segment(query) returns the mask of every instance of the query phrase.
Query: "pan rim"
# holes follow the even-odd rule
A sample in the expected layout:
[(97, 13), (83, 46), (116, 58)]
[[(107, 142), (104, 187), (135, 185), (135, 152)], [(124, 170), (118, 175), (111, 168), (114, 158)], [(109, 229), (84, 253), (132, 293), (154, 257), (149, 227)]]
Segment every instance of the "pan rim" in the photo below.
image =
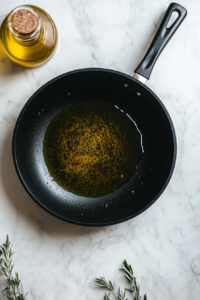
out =
[[(15, 168), (16, 172), (21, 183), (24, 188), (31, 198), (42, 208), (47, 212), (56, 217), (66, 222), (81, 226), (92, 227), (100, 227), (109, 226), (121, 223), (129, 220), (137, 216), (149, 208), (159, 198), (166, 188), (172, 176), (175, 166), (176, 159), (177, 153), (177, 143), (175, 131), (173, 123), (169, 114), (166, 108), (162, 102), (158, 97), (149, 87), (137, 80), (133, 77), (122, 72), (117, 71), (109, 69), (99, 68), (86, 68), (82, 69), (78, 69), (64, 73), (60, 75), (53, 78), (39, 88), (29, 99), (25, 104), (22, 109), (17, 119), (13, 133), (12, 144), (12, 155)], [(31, 192), (27, 186), (21, 174), (20, 169), (18, 165), (16, 153), (16, 138), (20, 122), (27, 108), (32, 101), (34, 101), (35, 96), (42, 90), (53, 82), (59, 79), (72, 74), (84, 72), (89, 72), (91, 71), (95, 71), (113, 73), (126, 77), (134, 81), (148, 90), (161, 106), (169, 122), (172, 133), (174, 145), (174, 151), (173, 158), (170, 171), (166, 181), (162, 188), (155, 198), (147, 205), (142, 209), (135, 213), (129, 216), (116, 221), (104, 222), (100, 223), (100, 222), (93, 223), (89, 222), (82, 222), (69, 219), (61, 216), (51, 210), (43, 205)]]

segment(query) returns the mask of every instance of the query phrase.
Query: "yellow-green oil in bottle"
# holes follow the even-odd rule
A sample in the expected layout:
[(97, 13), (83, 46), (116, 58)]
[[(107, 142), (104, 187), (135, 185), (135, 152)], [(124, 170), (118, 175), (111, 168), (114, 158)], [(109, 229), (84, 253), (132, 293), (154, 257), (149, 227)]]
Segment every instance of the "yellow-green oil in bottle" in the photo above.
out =
[[(40, 8), (36, 6), (30, 5), (25, 5), (16, 8), (10, 12), (8, 16), (4, 20), (1, 26), (0, 31), (0, 37), (3, 48), (5, 52), (8, 56), (13, 62), (22, 66), (29, 67), (35, 67), (40, 65), (44, 63), (51, 58), (56, 48), (58, 36), (56, 27), (54, 22), (47, 12)], [(14, 14), (19, 10), (28, 10), (36, 16), (37, 25), (34, 31), (27, 34), (22, 33), (17, 31), (14, 27), (12, 22)]]

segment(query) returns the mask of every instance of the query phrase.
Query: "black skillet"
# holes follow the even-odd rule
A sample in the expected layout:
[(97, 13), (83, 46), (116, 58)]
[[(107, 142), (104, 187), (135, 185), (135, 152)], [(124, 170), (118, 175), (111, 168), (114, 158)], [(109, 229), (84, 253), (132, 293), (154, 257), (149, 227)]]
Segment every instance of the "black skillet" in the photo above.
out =
[[(91, 69), (77, 70), (61, 75), (50, 81), (38, 90), (29, 100), (24, 107), (17, 121), (13, 138), (13, 158), (17, 173), (24, 187), (31, 197), (46, 211), (63, 220), (76, 224), (87, 226), (104, 226), (119, 223), (134, 217), (142, 212), (155, 202), (165, 189), (172, 175), (176, 158), (176, 140), (174, 128), (167, 110), (159, 99), (144, 83), (149, 78), (154, 65), (160, 53), (186, 16), (187, 12), (182, 6), (172, 2), (169, 7), (143, 60), (137, 68), (133, 77), (115, 71), (102, 69)], [(62, 110), (82, 101), (92, 101), (96, 99), (114, 104), (130, 115), (137, 125), (143, 137), (144, 154), (136, 172), (129, 181), (117, 191), (99, 198), (89, 198), (75, 195), (62, 189), (50, 177), (43, 158), (43, 140), (46, 129), (52, 119)], [(173, 11), (178, 12), (178, 19), (167, 29), (169, 19)]]

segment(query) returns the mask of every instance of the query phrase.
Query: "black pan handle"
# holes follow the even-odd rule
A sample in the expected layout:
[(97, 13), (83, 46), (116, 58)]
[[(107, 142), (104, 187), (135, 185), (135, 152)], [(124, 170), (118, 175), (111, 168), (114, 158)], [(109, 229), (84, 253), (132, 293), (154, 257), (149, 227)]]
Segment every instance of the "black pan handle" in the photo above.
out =
[[(159, 56), (166, 45), (180, 25), (186, 16), (187, 14), (187, 10), (183, 7), (180, 5), (176, 3), (171, 3), (168, 8), (165, 14), (155, 35), (143, 59), (137, 68), (136, 67), (135, 73), (139, 74), (147, 79), (149, 79), (153, 68), (156, 61)], [(168, 28), (167, 27), (168, 22), (173, 12), (177, 12), (178, 13), (178, 17), (177, 18), (172, 25)]]

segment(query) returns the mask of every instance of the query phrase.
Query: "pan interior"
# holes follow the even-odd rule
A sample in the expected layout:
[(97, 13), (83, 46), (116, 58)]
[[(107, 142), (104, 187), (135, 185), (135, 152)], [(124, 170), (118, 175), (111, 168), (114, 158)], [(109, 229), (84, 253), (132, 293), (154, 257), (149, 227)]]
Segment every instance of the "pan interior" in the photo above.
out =
[(45, 133), (43, 145), (43, 149), (44, 159), (49, 172), (52, 177), (62, 188), (75, 194), (87, 197), (98, 197), (103, 196), (115, 191), (130, 179), (137, 167), (137, 165), (142, 156), (142, 145), (141, 134), (138, 130), (136, 124), (127, 115), (114, 105), (101, 101), (96, 100), (92, 101), (79, 103), (61, 111), (50, 123)]
[[(64, 220), (82, 225), (97, 226), (119, 223), (136, 215), (145, 209), (157, 199), (167, 185), (174, 167), (176, 152), (175, 136), (173, 126), (166, 110), (157, 97), (147, 88), (132, 78), (121, 73), (98, 69), (88, 69), (65, 74), (49, 82), (33, 95), (22, 111), (16, 125), (13, 140), (13, 153), (16, 169), (23, 185), (36, 202), (49, 212)], [(129, 181), (115, 192), (98, 198), (80, 196), (70, 193), (59, 186), (50, 176), (43, 157), (43, 141), (46, 130), (50, 122), (59, 112), (75, 104), (95, 100), (107, 102), (115, 105), (128, 114), (136, 123), (143, 137), (144, 154), (139, 164), (136, 172)]]

